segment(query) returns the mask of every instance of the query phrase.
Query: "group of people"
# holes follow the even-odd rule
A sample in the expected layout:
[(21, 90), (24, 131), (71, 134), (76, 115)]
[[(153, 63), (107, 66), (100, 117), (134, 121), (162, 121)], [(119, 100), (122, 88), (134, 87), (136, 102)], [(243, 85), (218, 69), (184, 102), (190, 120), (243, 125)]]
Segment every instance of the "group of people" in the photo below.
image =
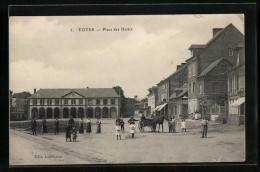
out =
[[(125, 123), (122, 118), (121, 120), (119, 117), (120, 116), (118, 116), (115, 122), (116, 138), (121, 140), (121, 135), (123, 131), (124, 133), (124, 127)], [(130, 124), (129, 128), (130, 126), (130, 130), (131, 138), (134, 138), (135, 130), (135, 121), (139, 121), (135, 119), (134, 120), (133, 115), (128, 121), (129, 125)]]

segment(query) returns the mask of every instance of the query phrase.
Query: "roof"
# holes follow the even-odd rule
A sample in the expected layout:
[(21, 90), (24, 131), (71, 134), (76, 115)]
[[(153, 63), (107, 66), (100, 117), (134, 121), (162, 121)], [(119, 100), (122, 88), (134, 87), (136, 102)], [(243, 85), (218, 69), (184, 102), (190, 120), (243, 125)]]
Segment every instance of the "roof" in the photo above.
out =
[(206, 75), (220, 63), (223, 59), (224, 58), (221, 58), (216, 60), (208, 66), (200, 75), (200, 76), (197, 77), (201, 77)]
[(184, 68), (188, 65), (186, 64), (182, 66), (179, 70), (175, 71), (175, 72), (165, 79), (166, 80), (167, 80), (178, 73), (184, 69), (186, 69)]
[(172, 99), (177, 98), (182, 96), (186, 93), (188, 92), (187, 85), (187, 83), (185, 83), (182, 87), (178, 88), (177, 88), (173, 91), (177, 90), (181, 90), (183, 91), (179, 94), (175, 96), (174, 95), (174, 94), (171, 95), (169, 99)]
[(206, 46), (203, 44), (192, 44), (189, 49), (190, 50), (191, 49), (204, 48)]
[(111, 97), (119, 97), (119, 96), (115, 91), (113, 88), (80, 88), (76, 89), (41, 89), (39, 90), (31, 96), (28, 98), (60, 98), (72, 92), (78, 93), (84, 97), (90, 98), (94, 98)]

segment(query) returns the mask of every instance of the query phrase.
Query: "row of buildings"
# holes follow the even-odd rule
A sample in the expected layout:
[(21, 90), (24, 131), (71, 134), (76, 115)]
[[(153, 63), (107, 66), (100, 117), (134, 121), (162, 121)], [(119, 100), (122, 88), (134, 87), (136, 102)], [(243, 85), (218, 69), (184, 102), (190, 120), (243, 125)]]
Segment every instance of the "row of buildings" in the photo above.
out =
[(244, 35), (232, 24), (230, 24), (224, 28), (213, 28), (212, 33), (212, 38), (205, 44), (192, 44), (188, 49), (191, 53), (191, 57), (184, 62), (177, 66), (176, 71), (165, 79), (160, 81), (156, 86), (149, 88), (147, 111), (149, 115), (156, 113), (162, 113), (171, 115), (177, 118), (194, 118), (194, 114), (200, 114), (207, 117), (212, 120), (228, 120), (228, 123), (238, 124), (239, 125), (244, 123), (245, 107), (245, 65), (244, 42)]

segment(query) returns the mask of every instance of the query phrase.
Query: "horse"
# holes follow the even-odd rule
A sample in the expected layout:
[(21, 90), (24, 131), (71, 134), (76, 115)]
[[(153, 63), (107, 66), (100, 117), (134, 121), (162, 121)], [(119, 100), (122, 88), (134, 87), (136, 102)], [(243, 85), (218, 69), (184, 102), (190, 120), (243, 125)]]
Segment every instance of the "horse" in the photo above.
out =
[(163, 128), (163, 124), (164, 120), (167, 120), (168, 122), (168, 118), (167, 115), (163, 115), (159, 116), (155, 116), (154, 119), (153, 118), (156, 127), (157, 129), (157, 123), (159, 126), (158, 132), (159, 134), (160, 126), (161, 124), (162, 126), (162, 132), (164, 132)]

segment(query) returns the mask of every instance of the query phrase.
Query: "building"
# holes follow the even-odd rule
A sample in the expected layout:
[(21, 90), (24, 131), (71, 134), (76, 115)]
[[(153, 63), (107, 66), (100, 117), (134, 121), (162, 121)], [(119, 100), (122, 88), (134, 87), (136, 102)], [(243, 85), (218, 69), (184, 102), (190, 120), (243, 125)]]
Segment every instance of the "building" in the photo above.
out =
[(228, 107), (229, 105), (228, 112), (229, 112), (228, 117), (228, 122), (229, 124), (242, 125), (245, 123), (245, 61), (244, 46), (239, 44), (236, 48), (237, 54), (237, 63), (228, 73)]
[(174, 116), (175, 119), (182, 119), (180, 118), (186, 119), (188, 116), (188, 92), (187, 83), (186, 83), (181, 87), (179, 89), (179, 87), (174, 90), (173, 93), (169, 99), (169, 103), (171, 108), (170, 109), (172, 116)]
[(17, 98), (11, 98), (10, 111), (10, 120), (23, 120), (28, 119), (28, 108), (27, 99)]
[(143, 100), (140, 102), (135, 104), (135, 109), (134, 116), (136, 117), (140, 117), (142, 113), (143, 114), (147, 117), (148, 115), (148, 102), (147, 100)]
[(114, 118), (120, 115), (120, 98), (113, 88), (81, 88), (79, 89), (41, 89), (36, 92), (36, 88), (34, 91), (34, 94), (28, 98), (29, 106), (29, 118), (53, 118), (68, 118), (72, 116), (73, 118), (86, 117), (94, 118), (98, 117), (105, 118)]
[(158, 87), (156, 86), (153, 87), (148, 89), (149, 93), (147, 96), (148, 98), (148, 116), (152, 116), (151, 115), (154, 111), (154, 110), (158, 104)]
[[(213, 37), (205, 44), (195, 44), (191, 45), (189, 49), (192, 57), (186, 60), (188, 71), (188, 113), (192, 114), (196, 112), (211, 114), (209, 108), (214, 104), (211, 100), (215, 99), (215, 97), (219, 97), (227, 92), (227, 84), (227, 77), (221, 74), (225, 68), (227, 69), (236, 63), (237, 52), (234, 51), (236, 46), (244, 43), (244, 35), (232, 24), (230, 24), (224, 28), (213, 28)], [(212, 94), (208, 94), (213, 90), (214, 91)], [(218, 73), (215, 77), (215, 72)]]

